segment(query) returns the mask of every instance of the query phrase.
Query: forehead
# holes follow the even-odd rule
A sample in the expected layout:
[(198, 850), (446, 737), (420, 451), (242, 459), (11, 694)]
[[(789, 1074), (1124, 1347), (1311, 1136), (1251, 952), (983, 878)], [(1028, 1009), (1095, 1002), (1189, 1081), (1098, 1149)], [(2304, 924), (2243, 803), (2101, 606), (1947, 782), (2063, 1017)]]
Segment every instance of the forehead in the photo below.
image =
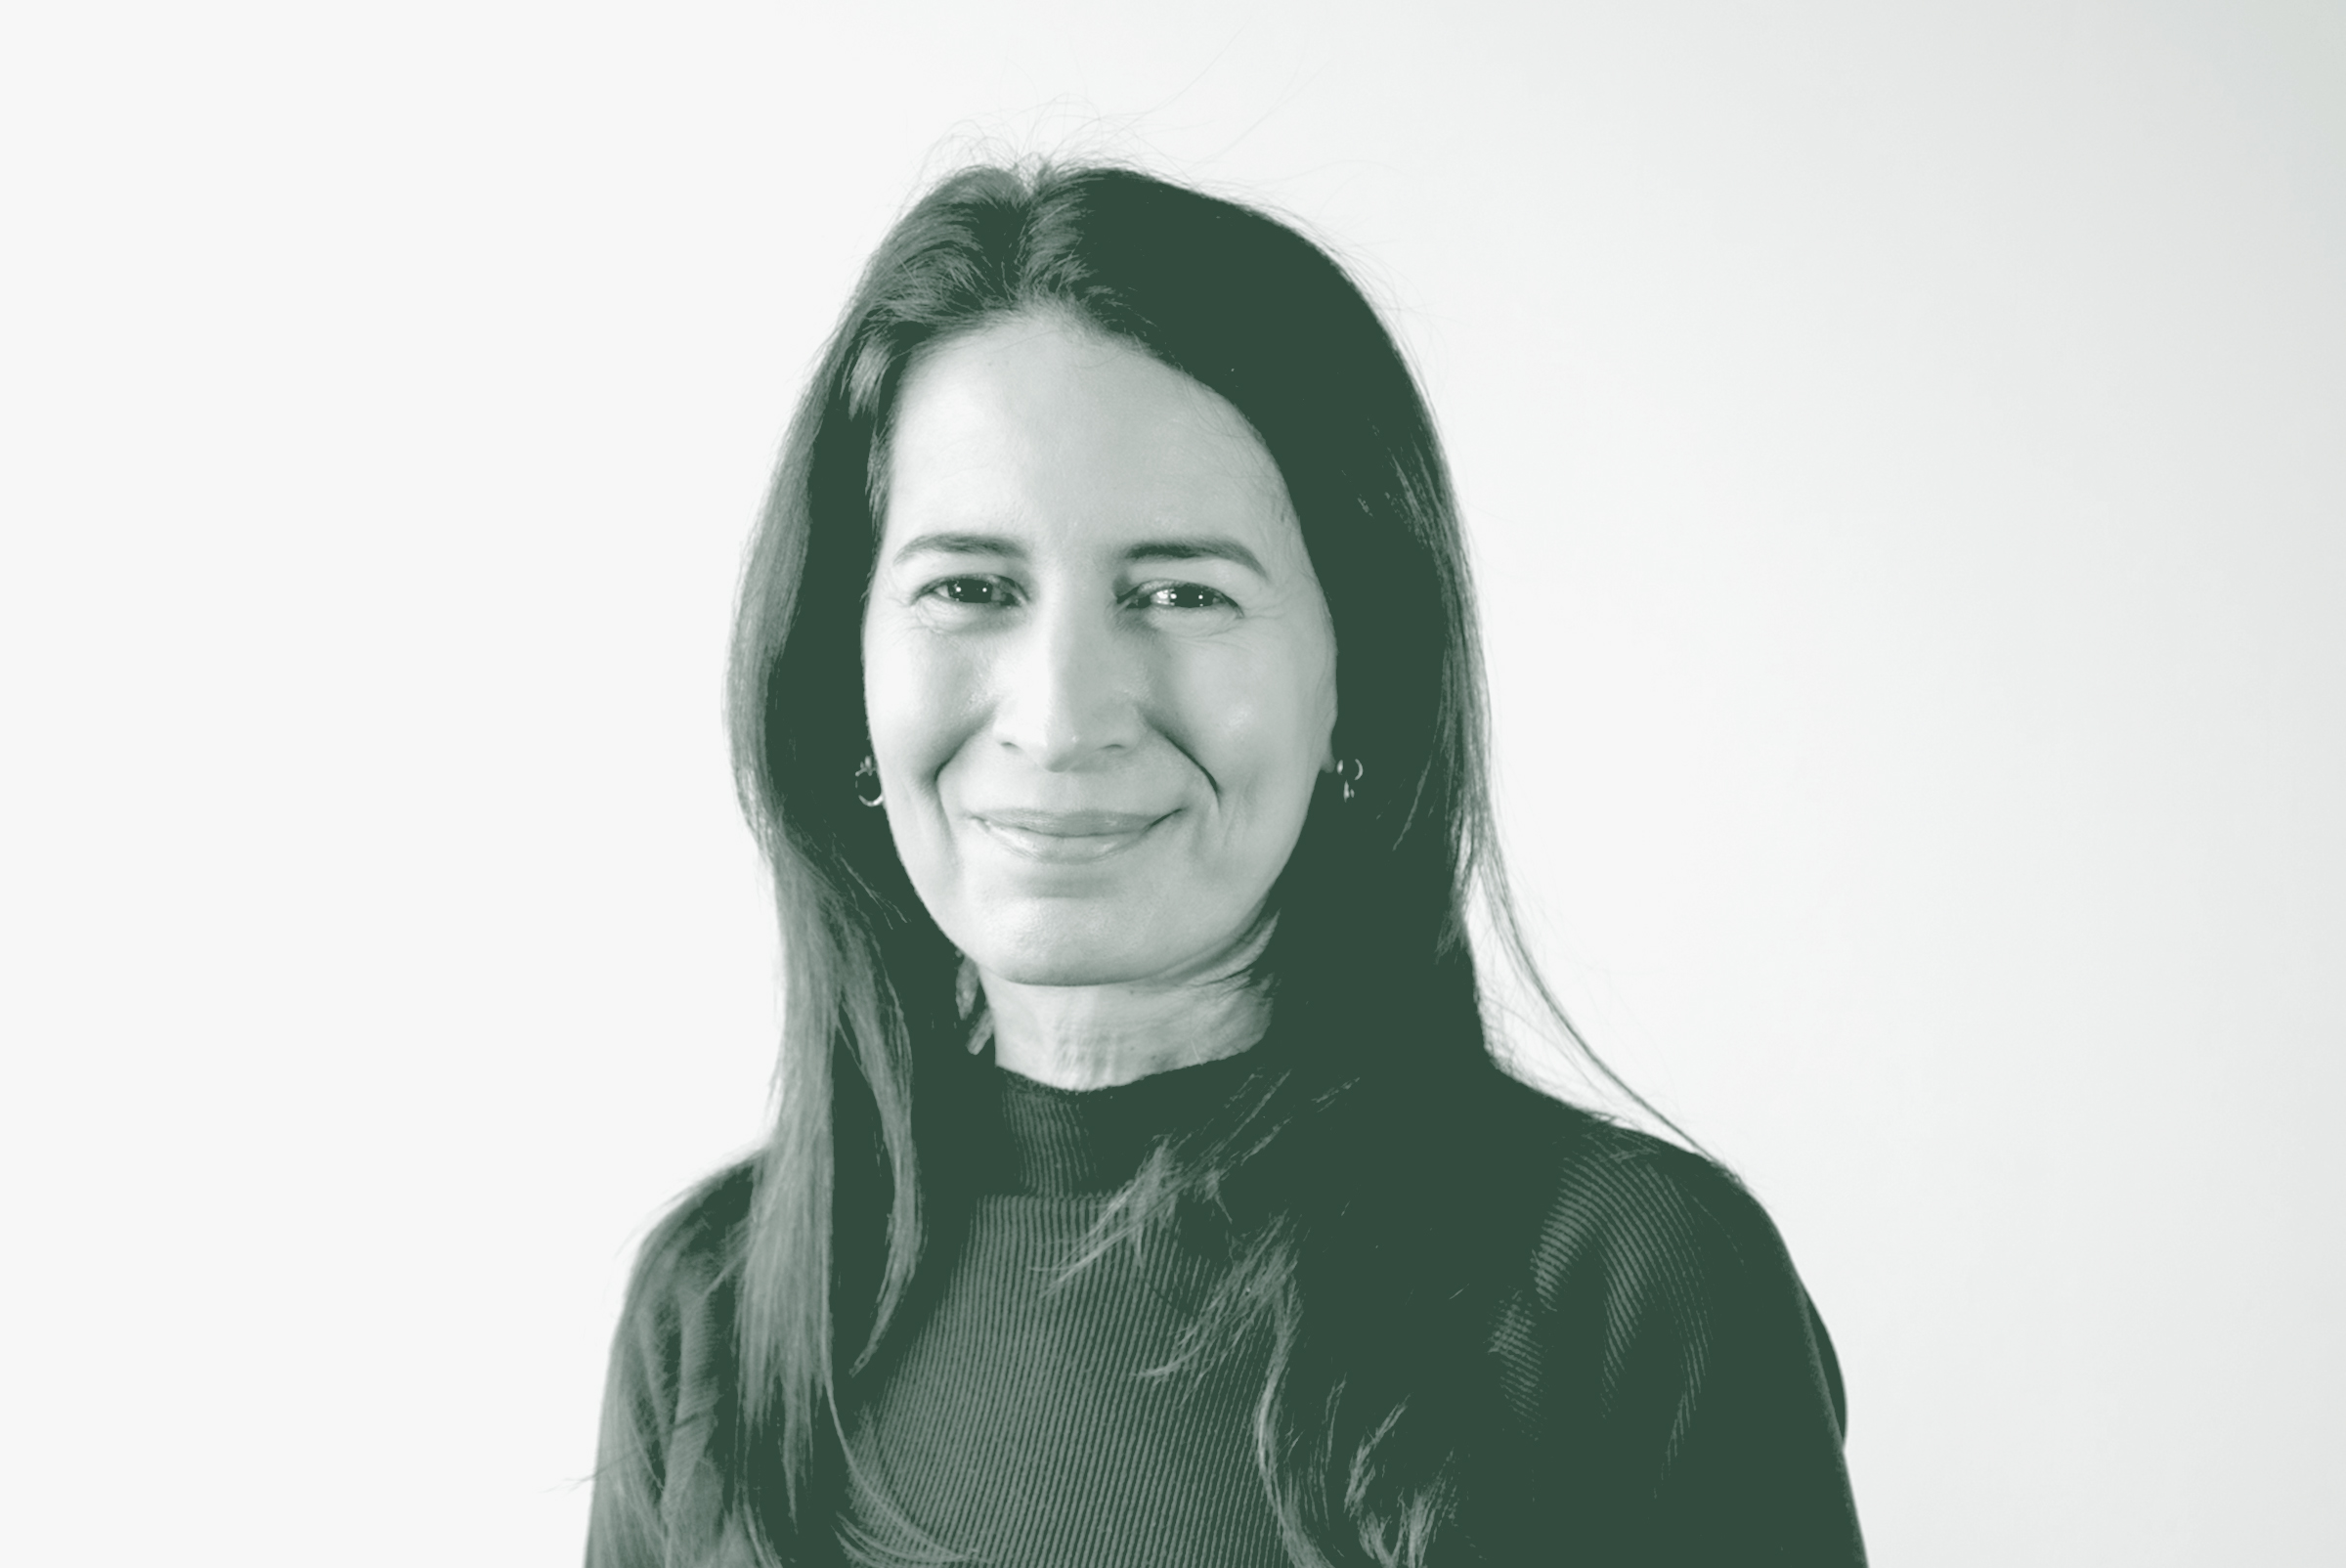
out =
[(899, 396), (890, 446), (885, 534), (894, 540), (914, 528), (1015, 532), (1031, 544), (1116, 544), (1136, 535), (1210, 528), (1240, 532), (1256, 546), (1301, 550), (1301, 542), (1276, 463), (1244, 418), (1221, 396), (1136, 348), (1052, 313), (1007, 318), (933, 348), (916, 360)]

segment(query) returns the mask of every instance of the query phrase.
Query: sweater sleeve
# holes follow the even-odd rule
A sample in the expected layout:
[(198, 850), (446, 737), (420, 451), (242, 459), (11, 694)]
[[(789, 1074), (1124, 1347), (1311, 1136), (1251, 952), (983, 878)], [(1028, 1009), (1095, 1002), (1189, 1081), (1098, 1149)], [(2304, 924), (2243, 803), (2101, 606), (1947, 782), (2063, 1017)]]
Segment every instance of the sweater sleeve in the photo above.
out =
[(1846, 1409), (1830, 1342), (1769, 1217), (1732, 1176), (1701, 1157), (1618, 1128), (1603, 1127), (1575, 1142), (1539, 1227), (1527, 1285), (1503, 1311), (1494, 1339), (1504, 1394), (1530, 1454), (1497, 1562), (1542, 1561), (1691, 1568), (1758, 1563), (1856, 1568), (1865, 1558), (1842, 1453)]

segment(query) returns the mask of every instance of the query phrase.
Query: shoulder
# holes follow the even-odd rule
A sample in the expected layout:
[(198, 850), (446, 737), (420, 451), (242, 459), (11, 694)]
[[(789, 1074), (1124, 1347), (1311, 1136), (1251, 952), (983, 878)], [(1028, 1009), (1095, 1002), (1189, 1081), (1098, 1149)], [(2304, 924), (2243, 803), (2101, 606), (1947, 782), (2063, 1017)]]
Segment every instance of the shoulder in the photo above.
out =
[(755, 1188), (754, 1166), (746, 1161), (722, 1169), (691, 1190), (648, 1234), (635, 1260), (613, 1349), (609, 1396), (640, 1429), (662, 1433), (704, 1412), (725, 1380), (733, 1355), (733, 1285)]
[(1514, 1475), (1519, 1516), (1495, 1502), (1483, 1527), (1493, 1541), (1537, 1539), (1542, 1522), (1569, 1515), (1620, 1544), (1624, 1561), (1743, 1560), (1859, 1563), (1864, 1559), (1841, 1451), (1846, 1409), (1831, 1345), (1772, 1220), (1745, 1186), (1715, 1160), (1520, 1087), (1500, 1102), (1521, 1198), (1488, 1342), (1515, 1444), (1493, 1476)]
[(633, 1277), (638, 1287), (684, 1287), (696, 1283), (708, 1284), (729, 1268), (749, 1220), (756, 1183), (755, 1159), (743, 1159), (718, 1170), (685, 1193), (652, 1228), (638, 1253)]
[(1678, 1295), (1729, 1277), (1790, 1270), (1781, 1239), (1763, 1208), (1737, 1177), (1711, 1158), (1509, 1080), (1499, 1092), (1518, 1181), (1540, 1210), (1527, 1260), (1531, 1280), (1542, 1299), (1553, 1299), (1572, 1277), (1594, 1269), (1667, 1295)]
[(1714, 1390), (1756, 1355), (1812, 1369), (1838, 1427), (1845, 1407), (1830, 1344), (1773, 1220), (1738, 1177), (1709, 1157), (1510, 1081), (1499, 1094), (1520, 1215), (1502, 1265), (1507, 1272), (1492, 1346), (1505, 1367), (1511, 1402), (1536, 1422), (1562, 1386), (1586, 1394), (1596, 1407), (1624, 1414), (1640, 1407), (1667, 1422), (1706, 1386)]
[(720, 1515), (721, 1473), (711, 1461), (736, 1362), (733, 1283), (754, 1194), (754, 1167), (748, 1161), (721, 1170), (693, 1189), (648, 1233), (635, 1261), (609, 1361), (586, 1560), (596, 1566), (671, 1561), (672, 1527), (702, 1533)]

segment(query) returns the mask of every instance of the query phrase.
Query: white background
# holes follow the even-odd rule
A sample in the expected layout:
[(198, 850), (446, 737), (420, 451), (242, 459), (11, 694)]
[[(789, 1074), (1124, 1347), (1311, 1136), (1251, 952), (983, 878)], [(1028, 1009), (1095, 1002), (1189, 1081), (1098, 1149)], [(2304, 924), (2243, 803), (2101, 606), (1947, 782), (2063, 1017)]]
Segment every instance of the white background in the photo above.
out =
[(1355, 263), (1417, 359), (1450, 442), (1483, 577), (1508, 832), (1554, 977), (1600, 1045), (1762, 1196), (1837, 1334), (1852, 1393), (1851, 1470), (1882, 1564), (2311, 1564), (2340, 1557), (2340, 1178), (2328, 1146), (2346, 1068), (2346, 11), (2333, 2), (1161, 6), (234, 4), (22, 7), (0, 30), (0, 498), (1, 898), (8, 1539), (23, 1563), (569, 1563), (580, 1549), (603, 1353), (633, 1239), (666, 1198), (759, 1132), (774, 1018), (767, 912), (720, 746), (720, 661), (739, 552), (788, 410), (864, 254), (920, 182), (984, 150), (1132, 156), (1293, 213)]

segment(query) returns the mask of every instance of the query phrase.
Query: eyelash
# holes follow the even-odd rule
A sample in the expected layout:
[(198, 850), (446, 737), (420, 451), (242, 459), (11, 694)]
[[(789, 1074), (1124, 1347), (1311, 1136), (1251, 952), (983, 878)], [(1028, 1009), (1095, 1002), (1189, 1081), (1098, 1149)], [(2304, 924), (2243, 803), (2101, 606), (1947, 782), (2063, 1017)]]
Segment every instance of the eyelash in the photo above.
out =
[[(1125, 595), (1125, 602), (1133, 607), (1183, 610), (1233, 608), (1235, 602), (1219, 590), (1201, 584), (1176, 582), (1148, 585)], [(1005, 579), (990, 576), (963, 575), (940, 580), (922, 589), (921, 598), (934, 598), (954, 607), (976, 609), (1003, 607), (999, 600), (981, 602), (956, 596), (957, 590), (978, 587), (998, 595), (1011, 588)], [(1148, 602), (1163, 595), (1203, 595), (1203, 603), (1151, 605)]]
[(956, 590), (966, 588), (984, 588), (998, 593), (1007, 586), (1001, 579), (981, 576), (958, 576), (939, 581), (924, 588), (919, 596), (925, 598), (935, 598), (957, 607), (990, 607), (957, 596)]

